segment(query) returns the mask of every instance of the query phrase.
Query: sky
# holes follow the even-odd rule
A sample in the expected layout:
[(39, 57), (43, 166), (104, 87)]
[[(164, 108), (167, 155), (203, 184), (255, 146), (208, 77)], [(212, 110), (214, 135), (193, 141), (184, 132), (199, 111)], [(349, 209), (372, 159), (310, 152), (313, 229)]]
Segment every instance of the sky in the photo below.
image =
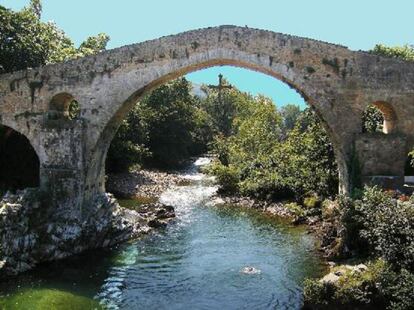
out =
[[(332, 0), (210, 0), (203, 1), (195, 0), (73, 0), (43, 0), (43, 21), (55, 21), (78, 46), (86, 37), (102, 32), (107, 33), (111, 38), (107, 48), (113, 48), (199, 28), (222, 25), (238, 25), (275, 31), (344, 45), (353, 50), (368, 50), (378, 43), (393, 45), (414, 44), (412, 32), (414, 28), (414, 0), (348, 0), (344, 1)], [(199, 84), (204, 83), (212, 84), (218, 81), (217, 74), (222, 73), (229, 82), (242, 90), (256, 94), (261, 93), (272, 98), (279, 107), (289, 103), (305, 105), (301, 97), (284, 83), (266, 75), (244, 69), (229, 67), (215, 67), (193, 73), (186, 76), (192, 81)], [(0, 0), (0, 5), (17, 10), (28, 4), (29, 0)]]

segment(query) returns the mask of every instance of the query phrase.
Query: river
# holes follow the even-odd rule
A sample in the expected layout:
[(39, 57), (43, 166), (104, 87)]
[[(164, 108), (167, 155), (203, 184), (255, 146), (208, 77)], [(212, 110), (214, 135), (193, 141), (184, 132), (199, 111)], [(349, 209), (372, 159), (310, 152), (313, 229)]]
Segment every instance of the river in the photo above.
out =
[(323, 263), (314, 251), (314, 239), (301, 227), (293, 227), (281, 220), (264, 215), (258, 211), (229, 206), (215, 206), (211, 200), (217, 190), (212, 179), (199, 172), (198, 167), (208, 162), (208, 158), (200, 158), (182, 173), (190, 180), (189, 184), (172, 188), (161, 194), (161, 202), (175, 206), (176, 219), (163, 229), (113, 249), (95, 251), (62, 261), (42, 265), (32, 271), (6, 282), (0, 283), (0, 309), (97, 309), (102, 307), (112, 309), (299, 309), (302, 301), (302, 283), (305, 277), (315, 277), (321, 275), (324, 269)]

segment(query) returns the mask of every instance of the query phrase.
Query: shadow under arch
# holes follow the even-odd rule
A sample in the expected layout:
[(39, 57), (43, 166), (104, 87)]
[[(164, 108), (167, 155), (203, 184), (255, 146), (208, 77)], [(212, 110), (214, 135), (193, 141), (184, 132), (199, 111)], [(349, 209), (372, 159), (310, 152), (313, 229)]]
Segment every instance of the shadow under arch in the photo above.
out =
[[(112, 117), (103, 130), (100, 135), (98, 141), (93, 149), (86, 176), (86, 189), (90, 190), (90, 195), (97, 191), (101, 192), (105, 192), (104, 176), (105, 172), (105, 162), (108, 149), (113, 138), (122, 121), (141, 98), (159, 86), (186, 74), (216, 66), (230, 66), (237, 67), (262, 73), (272, 77), (286, 84), (291, 88), (299, 93), (307, 104), (315, 113), (320, 120), (322, 125), (326, 131), (333, 146), (338, 167), (340, 181), (339, 192), (346, 192), (348, 189), (348, 167), (338, 139), (336, 139), (335, 134), (324, 119), (323, 115), (312, 98), (306, 94), (304, 90), (299, 87), (292, 81), (281, 75), (277, 74), (273, 71), (263, 66), (253, 63), (222, 58), (224, 59), (217, 59), (186, 66), (153, 80), (143, 87), (134, 92), (121, 106)], [(98, 180), (98, 188), (94, 188), (94, 183)]]
[(11, 127), (6, 125), (0, 124), (0, 191), (15, 190), (40, 186), (40, 163), (38, 155), (35, 149), (28, 138), (23, 134)]

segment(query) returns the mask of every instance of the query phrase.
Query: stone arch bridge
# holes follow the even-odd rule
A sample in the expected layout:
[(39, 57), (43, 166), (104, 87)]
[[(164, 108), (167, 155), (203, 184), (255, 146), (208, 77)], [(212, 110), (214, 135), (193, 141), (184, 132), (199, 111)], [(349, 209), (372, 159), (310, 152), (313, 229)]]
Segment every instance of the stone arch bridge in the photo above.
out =
[[(404, 165), (408, 152), (414, 144), (414, 64), (395, 59), (381, 57), (364, 52), (350, 50), (343, 46), (318, 41), (269, 31), (232, 26), (222, 26), (191, 31), (106, 51), (99, 54), (62, 63), (0, 75), (0, 124), (10, 127), (26, 136), (37, 153), (40, 163), (40, 185), (56, 203), (81, 212), (98, 195), (104, 192), (104, 162), (109, 145), (121, 121), (142, 95), (165, 82), (195, 70), (218, 65), (233, 65), (262, 72), (286, 83), (299, 92), (322, 120), (334, 146), (340, 170), (340, 191), (349, 192), (357, 170), (361, 175), (363, 182), (377, 182), (392, 181), (388, 186), (401, 187), (404, 174)], [(373, 103), (380, 108), (385, 118), (384, 125), (386, 134), (361, 134), (362, 114), (366, 106)], [(79, 103), (80, 113), (74, 120), (68, 117), (70, 105), (73, 98)]]

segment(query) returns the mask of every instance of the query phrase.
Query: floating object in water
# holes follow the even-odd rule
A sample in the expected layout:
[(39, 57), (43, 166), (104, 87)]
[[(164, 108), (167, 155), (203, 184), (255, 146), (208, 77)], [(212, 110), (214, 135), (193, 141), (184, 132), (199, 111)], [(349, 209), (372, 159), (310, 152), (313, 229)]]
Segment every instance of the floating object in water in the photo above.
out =
[(250, 266), (245, 266), (247, 267), (242, 268), (240, 272), (246, 274), (260, 274), (261, 272), (262, 271), (258, 269)]

